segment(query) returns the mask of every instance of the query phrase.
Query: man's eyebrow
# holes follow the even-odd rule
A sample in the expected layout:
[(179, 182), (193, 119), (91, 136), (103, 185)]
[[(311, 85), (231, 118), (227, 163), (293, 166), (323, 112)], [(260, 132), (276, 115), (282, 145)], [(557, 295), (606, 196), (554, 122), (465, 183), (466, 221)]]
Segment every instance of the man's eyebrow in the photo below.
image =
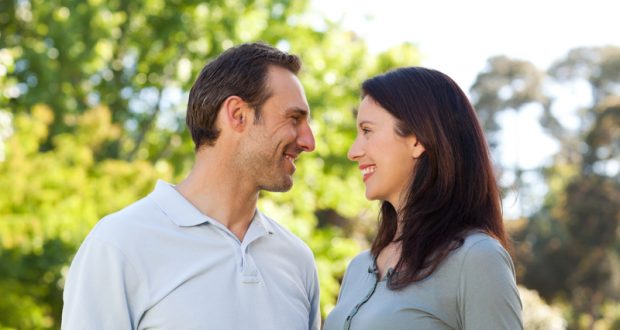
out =
[(292, 108), (288, 108), (285, 112), (288, 116), (289, 115), (294, 113), (301, 116), (308, 117), (308, 119), (310, 119), (310, 115), (308, 109), (299, 107), (290, 107)]
[(296, 112), (301, 114), (306, 115), (308, 114), (308, 110), (304, 108), (298, 107), (291, 107), (286, 110), (287, 113)]

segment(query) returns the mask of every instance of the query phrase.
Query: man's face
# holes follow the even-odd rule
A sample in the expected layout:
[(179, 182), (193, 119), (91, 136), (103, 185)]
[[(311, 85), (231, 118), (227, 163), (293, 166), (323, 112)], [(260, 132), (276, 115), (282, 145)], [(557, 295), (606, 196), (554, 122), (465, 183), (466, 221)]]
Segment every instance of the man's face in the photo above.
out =
[(315, 147), (315, 140), (308, 122), (309, 118), (309, 108), (302, 85), (293, 73), (283, 68), (273, 66), (269, 68), (267, 87), (272, 94), (263, 105), (260, 112), (260, 119), (256, 122), (249, 124), (247, 138), (242, 145), (242, 149), (239, 155), (242, 168), (249, 170), (256, 182), (258, 189), (273, 191), (288, 191), (292, 186), (292, 176), (295, 170), (294, 163), (300, 153), (304, 151), (311, 152)]

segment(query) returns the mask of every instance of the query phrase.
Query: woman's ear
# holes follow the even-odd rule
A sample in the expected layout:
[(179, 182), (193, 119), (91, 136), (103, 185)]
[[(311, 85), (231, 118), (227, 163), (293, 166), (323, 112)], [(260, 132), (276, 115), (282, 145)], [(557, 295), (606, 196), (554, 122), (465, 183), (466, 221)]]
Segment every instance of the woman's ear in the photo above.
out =
[(419, 140), (415, 136), (411, 136), (410, 139), (410, 145), (412, 152), (412, 158), (417, 159), (425, 152), (425, 148)]

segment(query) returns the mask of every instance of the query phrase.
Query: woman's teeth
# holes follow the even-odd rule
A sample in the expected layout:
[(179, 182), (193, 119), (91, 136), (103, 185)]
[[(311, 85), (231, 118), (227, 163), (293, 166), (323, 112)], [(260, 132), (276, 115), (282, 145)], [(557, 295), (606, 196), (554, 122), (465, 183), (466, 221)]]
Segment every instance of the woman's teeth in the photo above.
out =
[(376, 168), (375, 166), (370, 166), (372, 167), (368, 167), (361, 170), (362, 174), (364, 175), (368, 174), (373, 173), (375, 172)]

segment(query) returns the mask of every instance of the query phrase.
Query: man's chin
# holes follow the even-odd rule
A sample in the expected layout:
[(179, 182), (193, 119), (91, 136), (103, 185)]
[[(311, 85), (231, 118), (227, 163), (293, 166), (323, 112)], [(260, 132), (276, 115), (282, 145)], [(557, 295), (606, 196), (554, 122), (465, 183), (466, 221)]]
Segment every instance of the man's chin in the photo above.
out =
[(264, 190), (272, 192), (284, 192), (288, 191), (292, 188), (293, 182), (292, 177), (288, 176), (285, 178), (283, 178), (277, 182), (272, 182), (260, 186), (261, 190)]

